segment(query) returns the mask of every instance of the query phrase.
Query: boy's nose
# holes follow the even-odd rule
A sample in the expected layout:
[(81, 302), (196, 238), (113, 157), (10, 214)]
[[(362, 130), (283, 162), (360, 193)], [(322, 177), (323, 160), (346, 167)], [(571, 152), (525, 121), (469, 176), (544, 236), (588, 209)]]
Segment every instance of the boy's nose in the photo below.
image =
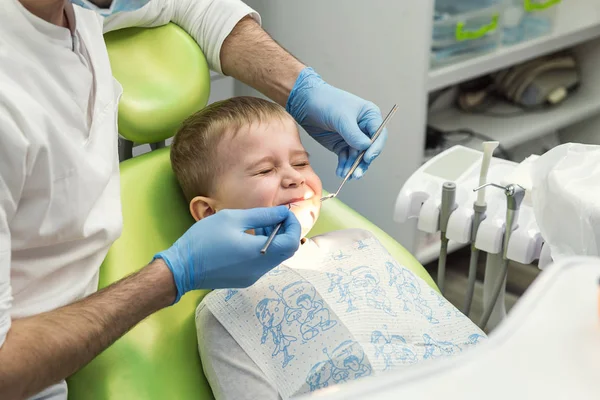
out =
[(288, 171), (286, 173), (283, 179), (282, 180), (282, 185), (287, 188), (294, 187), (298, 187), (304, 184), (305, 183), (305, 179), (303, 175), (299, 172), (292, 168)]

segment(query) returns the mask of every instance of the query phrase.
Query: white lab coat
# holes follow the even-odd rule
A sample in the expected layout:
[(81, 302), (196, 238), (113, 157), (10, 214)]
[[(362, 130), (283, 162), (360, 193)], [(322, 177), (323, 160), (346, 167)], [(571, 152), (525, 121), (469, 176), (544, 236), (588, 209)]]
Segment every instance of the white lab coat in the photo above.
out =
[[(239, 20), (249, 14), (260, 22), (258, 14), (238, 0), (154, 0), (142, 9), (132, 13), (123, 13), (105, 20), (93, 12), (76, 7), (68, 15), (72, 31), (48, 23), (32, 15), (16, 0), (1, 0), (0, 5), (0, 346), (4, 343), (12, 319), (30, 316), (68, 304), (93, 292), (97, 287), (99, 267), (111, 244), (121, 233), (121, 219), (117, 148), (117, 107), (122, 88), (112, 75), (102, 33), (106, 31), (132, 26), (158, 26), (172, 21), (178, 23), (198, 41), (213, 69), (220, 71), (219, 53), (224, 40)], [(53, 388), (53, 398), (66, 398), (64, 391)]]

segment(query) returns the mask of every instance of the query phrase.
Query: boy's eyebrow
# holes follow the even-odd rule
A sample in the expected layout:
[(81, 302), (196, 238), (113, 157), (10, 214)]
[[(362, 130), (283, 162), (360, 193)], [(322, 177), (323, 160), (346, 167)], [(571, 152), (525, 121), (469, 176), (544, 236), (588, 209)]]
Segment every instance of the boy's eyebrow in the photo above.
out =
[(308, 158), (310, 158), (310, 154), (305, 150), (293, 150), (291, 153), (292, 156), (299, 155), (304, 155)]
[(253, 162), (247, 166), (247, 169), (252, 169), (265, 162), (270, 161), (274, 161), (274, 158), (271, 156), (266, 156), (262, 158), (254, 162)]
[[(274, 157), (270, 156), (266, 156), (262, 158), (249, 164), (247, 167), (248, 170), (255, 168), (259, 165), (265, 162), (269, 161), (274, 162)], [(290, 152), (291, 156), (301, 155), (305, 155), (308, 159), (311, 155), (305, 150), (294, 150)]]

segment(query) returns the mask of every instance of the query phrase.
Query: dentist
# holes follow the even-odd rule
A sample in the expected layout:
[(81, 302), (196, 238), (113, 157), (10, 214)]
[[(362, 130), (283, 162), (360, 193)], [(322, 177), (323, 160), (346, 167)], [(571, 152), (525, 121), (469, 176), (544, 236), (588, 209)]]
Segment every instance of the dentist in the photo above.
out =
[[(116, 116), (121, 89), (112, 76), (102, 33), (131, 26), (155, 27), (172, 21), (182, 27), (200, 44), (212, 68), (252, 86), (284, 107), (313, 138), (338, 156), (337, 175), (344, 176), (360, 151), (369, 148), (354, 177), (359, 178), (381, 151), (386, 138), (385, 132), (371, 147), (369, 139), (382, 121), (380, 111), (371, 103), (324, 83), (320, 76), (282, 49), (260, 27), (260, 15), (238, 0), (0, 0), (0, 397), (4, 399), (26, 398), (67, 399), (65, 378), (77, 371), (145, 317), (178, 301), (187, 291), (204, 288), (243, 287), (253, 284), (260, 276), (294, 254), (299, 244), (300, 225), (286, 207), (248, 210), (225, 210), (192, 226), (172, 247), (158, 254), (140, 271), (98, 292), (98, 270), (112, 242), (117, 239), (121, 231)], [(247, 229), (269, 228), (284, 220), (284, 227), (273, 242), (267, 256), (259, 255), (267, 236), (244, 234)], [(253, 270), (241, 267), (249, 262), (257, 267)]]

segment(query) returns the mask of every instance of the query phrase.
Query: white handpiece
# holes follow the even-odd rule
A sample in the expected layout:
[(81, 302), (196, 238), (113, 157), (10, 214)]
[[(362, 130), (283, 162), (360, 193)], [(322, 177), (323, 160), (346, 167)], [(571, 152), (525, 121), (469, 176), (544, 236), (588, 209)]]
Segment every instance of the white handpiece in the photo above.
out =
[[(482, 164), (480, 174), (479, 187), (485, 185), (487, 180), (487, 176), (494, 150), (499, 146), (499, 141), (488, 141), (483, 143), (483, 153)], [(476, 203), (479, 206), (485, 206), (485, 194), (486, 188), (482, 188), (478, 193)]]

